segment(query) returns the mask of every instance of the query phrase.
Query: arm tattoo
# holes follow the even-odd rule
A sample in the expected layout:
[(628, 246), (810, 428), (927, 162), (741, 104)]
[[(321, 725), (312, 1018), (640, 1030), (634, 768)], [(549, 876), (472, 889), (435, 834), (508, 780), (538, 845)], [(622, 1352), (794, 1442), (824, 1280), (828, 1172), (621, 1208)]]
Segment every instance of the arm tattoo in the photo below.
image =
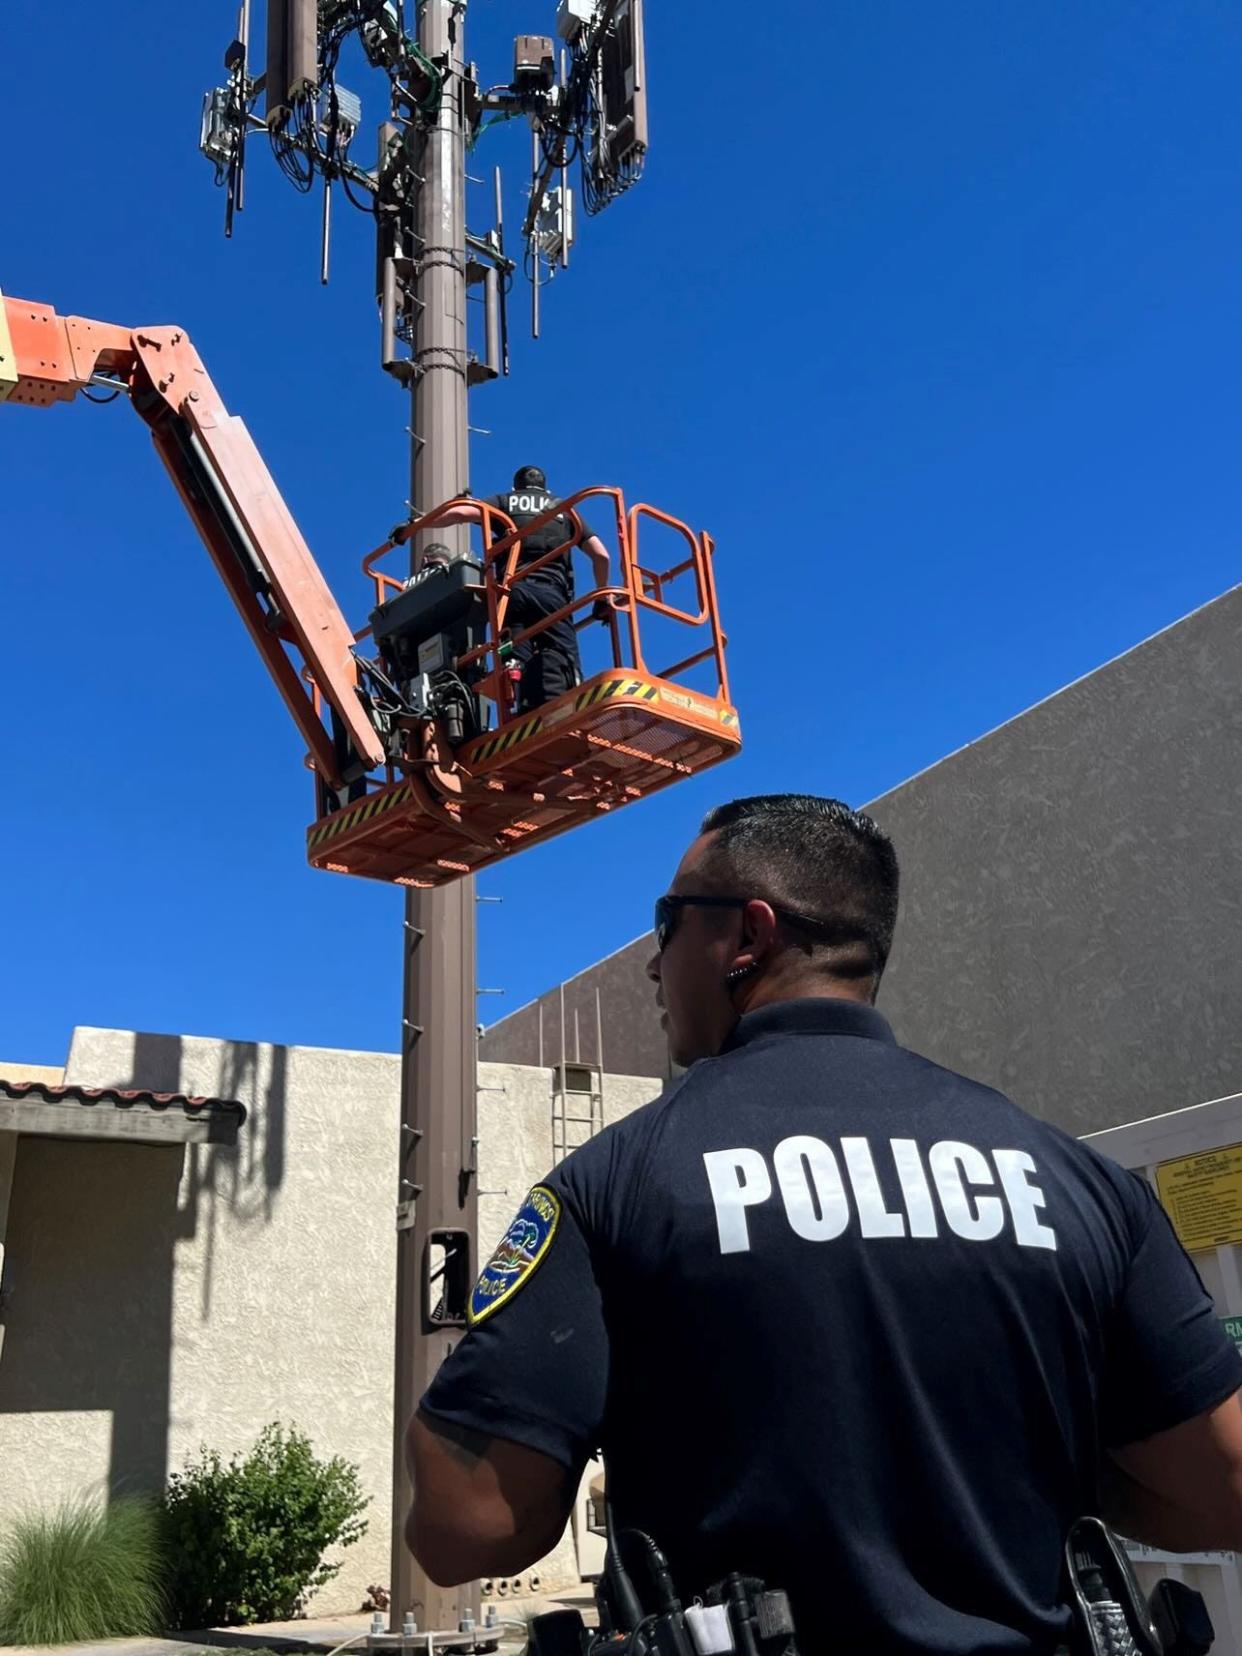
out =
[(473, 1470), (486, 1455), (493, 1440), (489, 1435), (430, 1414), (420, 1410), (420, 1419), (434, 1434), (444, 1442), (453, 1459), (467, 1470)]

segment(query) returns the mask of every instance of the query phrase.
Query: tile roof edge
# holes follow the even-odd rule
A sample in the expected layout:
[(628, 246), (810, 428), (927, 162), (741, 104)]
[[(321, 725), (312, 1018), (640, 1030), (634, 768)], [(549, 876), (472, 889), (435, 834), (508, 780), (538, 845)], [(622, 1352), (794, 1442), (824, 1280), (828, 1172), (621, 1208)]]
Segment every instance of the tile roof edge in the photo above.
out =
[(0, 1073), (0, 1093), (17, 1102), (33, 1099), (48, 1102), (73, 1101), (85, 1106), (108, 1102), (121, 1109), (139, 1105), (162, 1109), (178, 1107), (188, 1114), (199, 1114), (204, 1111), (234, 1114), (243, 1122), (247, 1114), (245, 1106), (238, 1101), (153, 1091), (149, 1089), (130, 1089), (113, 1086), (94, 1088), (73, 1084), (52, 1085), (35, 1081), (10, 1081)]

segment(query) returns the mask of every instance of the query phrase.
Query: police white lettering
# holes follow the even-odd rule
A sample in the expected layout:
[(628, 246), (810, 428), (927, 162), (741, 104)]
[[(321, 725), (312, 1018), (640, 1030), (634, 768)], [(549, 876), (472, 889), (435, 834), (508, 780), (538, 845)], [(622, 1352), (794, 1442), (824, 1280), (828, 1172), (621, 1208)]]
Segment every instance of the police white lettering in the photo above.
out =
[[(1043, 1191), (1033, 1180), (1039, 1169), (1028, 1152), (1000, 1149), (986, 1153), (974, 1146), (950, 1139), (936, 1143), (925, 1154), (913, 1138), (889, 1139), (887, 1164), (882, 1142), (859, 1136), (842, 1138), (837, 1149), (818, 1137), (796, 1134), (779, 1142), (770, 1155), (745, 1147), (706, 1153), (704, 1158), (722, 1253), (746, 1252), (751, 1248), (747, 1210), (769, 1201), (773, 1194), (773, 1172), (791, 1231), (810, 1242), (831, 1241), (846, 1234), (856, 1213), (861, 1239), (901, 1238), (934, 1239), (939, 1236), (941, 1215), (950, 1232), (974, 1243), (995, 1240), (1008, 1227), (1017, 1246), (1056, 1250), (1056, 1231), (1039, 1216), (1047, 1205)], [(900, 1195), (900, 1206), (888, 1207), (884, 1190)], [(998, 1187), (1002, 1194), (983, 1194)]]
[(858, 1212), (861, 1235), (865, 1237), (901, 1236), (905, 1234), (906, 1227), (903, 1215), (887, 1210), (868, 1141), (863, 1137), (844, 1137), (841, 1144)]
[(990, 1186), (995, 1184), (995, 1178), (985, 1156), (973, 1146), (955, 1141), (942, 1141), (932, 1146), (929, 1155), (929, 1165), (946, 1220), (951, 1230), (965, 1239), (976, 1241), (990, 1240), (1000, 1233), (1004, 1225), (1004, 1208), (1000, 1199), (993, 1196), (972, 1199), (966, 1188), (967, 1181), (974, 1186)]
[(916, 1141), (909, 1139), (895, 1139), (890, 1141), (895, 1168), (898, 1176), (909, 1221), (909, 1233), (913, 1238), (935, 1238), (938, 1234), (938, 1226), (931, 1192)]
[(703, 1157), (716, 1214), (721, 1254), (749, 1251), (750, 1244), (745, 1208), (768, 1200), (772, 1190), (771, 1180), (763, 1157), (757, 1150), (741, 1148), (703, 1153)]
[(830, 1240), (842, 1234), (850, 1222), (849, 1206), (836, 1158), (829, 1146), (818, 1138), (802, 1135), (787, 1138), (777, 1145), (773, 1160), (789, 1223), (797, 1234), (811, 1241)]
[(1038, 1220), (1036, 1212), (1047, 1205), (1042, 1190), (1030, 1184), (1027, 1175), (1037, 1171), (1033, 1158), (1027, 1152), (997, 1149), (992, 1152), (1000, 1180), (1011, 1211), (1016, 1239), (1021, 1245), (1057, 1250), (1056, 1232)]

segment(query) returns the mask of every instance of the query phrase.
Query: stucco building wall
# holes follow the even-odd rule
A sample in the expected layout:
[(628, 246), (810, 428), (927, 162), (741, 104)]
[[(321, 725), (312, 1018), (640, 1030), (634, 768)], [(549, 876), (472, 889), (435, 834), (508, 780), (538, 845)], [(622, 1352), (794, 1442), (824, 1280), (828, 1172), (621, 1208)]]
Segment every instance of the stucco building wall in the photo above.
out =
[[(75, 1031), (65, 1074), (67, 1084), (145, 1088), (238, 1099), (249, 1111), (236, 1146), (105, 1143), (16, 1135), (2, 1295), (7, 1336), (0, 1360), (0, 1517), (91, 1491), (154, 1490), (203, 1443), (227, 1454), (250, 1445), (263, 1425), (277, 1418), (307, 1430), (319, 1451), (356, 1461), (371, 1502), (369, 1530), (315, 1606), (324, 1613), (358, 1608), (370, 1583), (388, 1583), (392, 1380), (392, 1310), (395, 1275), (394, 1187), (399, 1114), (399, 1062), (393, 1055), (270, 1046), (86, 1028)], [(484, 1064), (480, 1067), (480, 1251), (493, 1247), (529, 1185), (547, 1173), (552, 1160), (552, 1072)], [(659, 1082), (605, 1079), (605, 1120), (656, 1096)], [(539, 1571), (547, 1583), (576, 1577), (572, 1546), (565, 1543)]]

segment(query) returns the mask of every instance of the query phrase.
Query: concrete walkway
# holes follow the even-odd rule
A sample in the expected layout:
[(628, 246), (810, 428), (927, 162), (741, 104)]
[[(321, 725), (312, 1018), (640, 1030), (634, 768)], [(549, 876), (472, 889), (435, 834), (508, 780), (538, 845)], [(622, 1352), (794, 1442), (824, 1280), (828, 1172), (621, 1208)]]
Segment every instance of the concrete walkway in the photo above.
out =
[[(241, 1627), (189, 1631), (162, 1638), (125, 1638), (85, 1643), (38, 1647), (4, 1647), (3, 1656), (190, 1656), (203, 1651), (240, 1651), (310, 1652), (322, 1656), (346, 1645), (361, 1646), (371, 1631), (371, 1614), (367, 1613), (321, 1619), (305, 1619)], [(513, 1599), (493, 1602), (508, 1625), (501, 1627), (501, 1651), (513, 1652), (526, 1644), (524, 1629), (516, 1625), (543, 1608), (568, 1605), (586, 1609), (591, 1600), (590, 1589), (574, 1589), (543, 1599)]]
[(363, 1641), (369, 1633), (372, 1619), (368, 1613), (328, 1619), (309, 1619), (233, 1628), (188, 1631), (165, 1637), (124, 1638), (88, 1643), (38, 1647), (9, 1647), (4, 1656), (77, 1656), (184, 1656), (211, 1648), (225, 1649), (329, 1652), (351, 1640)]

